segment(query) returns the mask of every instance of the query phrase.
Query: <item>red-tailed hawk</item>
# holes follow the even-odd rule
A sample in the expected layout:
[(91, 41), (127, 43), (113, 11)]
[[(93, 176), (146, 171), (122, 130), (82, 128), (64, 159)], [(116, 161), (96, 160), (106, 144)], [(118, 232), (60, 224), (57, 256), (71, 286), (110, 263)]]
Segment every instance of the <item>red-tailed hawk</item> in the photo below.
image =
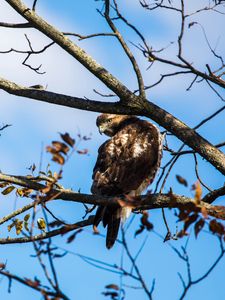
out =
[[(97, 125), (100, 132), (112, 137), (99, 147), (97, 161), (93, 171), (93, 183), (91, 189), (93, 194), (109, 196), (118, 196), (122, 195), (137, 196), (141, 194), (153, 180), (160, 165), (162, 153), (162, 137), (157, 127), (148, 121), (141, 120), (134, 116), (107, 114), (101, 114), (97, 119)], [(127, 215), (130, 208), (99, 206), (94, 221), (94, 226), (97, 226), (102, 220), (104, 227), (107, 226), (106, 248), (110, 249), (113, 245), (117, 237), (121, 218)]]

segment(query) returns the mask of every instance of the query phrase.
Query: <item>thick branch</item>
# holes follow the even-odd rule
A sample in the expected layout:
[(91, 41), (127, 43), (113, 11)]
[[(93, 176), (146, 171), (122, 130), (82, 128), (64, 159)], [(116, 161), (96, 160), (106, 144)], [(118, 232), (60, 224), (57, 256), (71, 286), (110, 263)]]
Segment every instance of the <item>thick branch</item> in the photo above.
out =
[[(188, 205), (192, 205), (195, 203), (194, 199), (183, 196), (173, 194), (172, 197), (168, 194), (152, 194), (141, 196), (136, 198), (131, 202), (127, 201), (127, 199), (122, 196), (118, 198), (119, 197), (109, 197), (97, 195), (90, 195), (73, 192), (74, 191), (63, 189), (52, 189), (48, 197), (42, 197), (43, 201), (54, 201), (58, 199), (61, 200), (81, 203), (97, 205), (117, 205), (122, 201), (125, 205), (129, 205), (136, 209), (152, 209), (165, 208), (188, 207)], [(38, 191), (43, 190), (46, 186), (42, 184), (36, 182), (24, 176), (16, 176), (8, 175), (0, 173), (0, 181), (8, 182), (14, 184)], [(225, 219), (225, 208), (220, 206), (213, 206), (202, 201), (196, 206), (197, 210), (201, 211), (202, 208), (205, 208), (208, 214), (221, 219)], [(27, 205), (23, 208), (19, 209), (13, 213), (0, 220), (0, 224), (5, 222), (14, 216), (19, 214), (25, 211), (38, 204), (35, 200), (31, 205)], [(220, 196), (221, 194), (217, 195)]]
[[(132, 97), (131, 101), (125, 105), (120, 102), (115, 102), (113, 103), (82, 99), (84, 98), (73, 97), (65, 95), (32, 88), (28, 88), (21, 86), (0, 77), (0, 88), (8, 92), (8, 93), (54, 104), (90, 111), (104, 112), (122, 114), (132, 114), (149, 117), (168, 130), (198, 153), (215, 167), (223, 174), (225, 174), (225, 155), (219, 150), (202, 137), (194, 130), (190, 128), (180, 120), (176, 118), (166, 111), (154, 104), (134, 95)], [(137, 99), (134, 104), (133, 99)]]
[(131, 92), (111, 74), (90, 56), (81, 48), (74, 43), (67, 37), (61, 32), (56, 29), (40, 17), (32, 10), (25, 5), (22, 1), (18, 0), (5, 0), (11, 6), (22, 16), (37, 29), (47, 36), (55, 42), (70, 54), (76, 59), (92, 73), (104, 83), (113, 91), (118, 95), (118, 90), (120, 98), (125, 98), (130, 96)]

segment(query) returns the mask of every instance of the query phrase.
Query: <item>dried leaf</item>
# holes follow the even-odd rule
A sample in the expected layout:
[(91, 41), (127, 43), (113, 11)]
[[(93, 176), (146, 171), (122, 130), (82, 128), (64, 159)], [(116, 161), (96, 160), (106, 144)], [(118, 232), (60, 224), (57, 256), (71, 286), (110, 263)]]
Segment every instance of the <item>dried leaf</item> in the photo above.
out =
[(61, 165), (63, 165), (65, 161), (64, 157), (60, 154), (58, 153), (56, 154), (54, 154), (52, 158), (52, 160), (60, 164)]
[(29, 220), (30, 216), (30, 214), (26, 214), (24, 217), (24, 221), (28, 222), (27, 221)]
[(194, 213), (190, 215), (186, 218), (186, 219), (184, 223), (184, 231), (186, 231), (190, 225), (196, 221), (198, 217), (198, 214)]
[(6, 195), (12, 192), (15, 188), (14, 186), (10, 186), (8, 187), (1, 192), (3, 195)]
[(14, 221), (9, 225), (7, 226), (8, 232), (10, 232), (12, 228), (16, 225), (16, 221)]
[(45, 231), (46, 227), (46, 224), (44, 219), (42, 218), (38, 218), (37, 221), (38, 228), (43, 231)]
[[(57, 154), (58, 152), (54, 147), (48, 146), (46, 147), (46, 151), (52, 154)], [(41, 172), (39, 173), (44, 173), (42, 172)]]
[(4, 263), (0, 263), (0, 270), (3, 270), (4, 269), (6, 265)]
[(153, 229), (153, 224), (148, 221), (148, 219), (149, 215), (147, 211), (144, 211), (141, 218), (141, 222), (144, 227), (149, 231)]
[(82, 150), (77, 150), (77, 153), (80, 154), (84, 155), (88, 153), (88, 149), (84, 149)]
[(16, 234), (19, 235), (23, 229), (23, 221), (21, 221), (17, 219), (16, 222), (15, 226), (16, 230)]
[(219, 234), (221, 237), (224, 233), (225, 235), (225, 228), (223, 224), (219, 222), (215, 219), (214, 219), (210, 221), (209, 226), (210, 231), (215, 234)]
[(52, 144), (57, 152), (61, 152), (65, 154), (66, 156), (67, 152), (68, 154), (69, 148), (65, 143), (57, 141), (53, 141)]
[(75, 239), (77, 235), (78, 234), (84, 230), (80, 228), (81, 229), (76, 230), (73, 234), (68, 237), (67, 242), (68, 243), (70, 243), (75, 240)]
[(142, 225), (141, 224), (139, 229), (135, 231), (134, 237), (136, 238), (136, 236), (140, 234), (144, 231), (145, 227)]
[(197, 238), (199, 233), (203, 228), (205, 224), (205, 220), (202, 218), (197, 222), (195, 224), (194, 229), (195, 233), (195, 237)]
[(108, 289), (113, 289), (118, 291), (119, 289), (118, 285), (114, 284), (108, 284), (110, 285), (106, 285), (105, 288)]
[(181, 237), (186, 236), (189, 234), (184, 230), (182, 228), (182, 230), (178, 232), (176, 236), (178, 237), (176, 238), (183, 238)]
[(195, 197), (194, 197), (197, 204), (199, 204), (201, 200), (202, 196), (202, 189), (201, 185), (199, 181), (198, 180), (195, 184)]
[(178, 182), (186, 187), (188, 186), (187, 180), (181, 176), (180, 175), (176, 175), (176, 178)]
[(73, 147), (75, 143), (75, 139), (72, 139), (68, 133), (62, 134), (60, 132), (60, 135), (64, 142), (68, 144), (69, 146)]

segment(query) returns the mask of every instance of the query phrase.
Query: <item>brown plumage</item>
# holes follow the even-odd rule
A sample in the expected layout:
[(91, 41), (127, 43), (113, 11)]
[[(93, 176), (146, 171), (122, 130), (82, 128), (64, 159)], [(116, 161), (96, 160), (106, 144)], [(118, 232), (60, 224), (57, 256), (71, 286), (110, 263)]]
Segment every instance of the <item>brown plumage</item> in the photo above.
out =
[[(97, 119), (97, 124), (99, 131), (111, 137), (111, 138), (101, 145), (99, 149), (97, 161), (93, 171), (93, 183), (91, 189), (92, 193), (101, 195), (112, 196), (127, 195), (136, 196), (141, 194), (153, 180), (160, 165), (162, 150), (162, 139), (159, 131), (157, 127), (149, 122), (136, 118), (138, 117), (124, 115), (102, 114)], [(106, 248), (111, 248), (116, 240), (122, 215), (126, 212), (124, 208), (105, 207), (99, 206), (94, 221), (94, 226), (97, 226), (102, 220), (104, 227), (107, 226)]]

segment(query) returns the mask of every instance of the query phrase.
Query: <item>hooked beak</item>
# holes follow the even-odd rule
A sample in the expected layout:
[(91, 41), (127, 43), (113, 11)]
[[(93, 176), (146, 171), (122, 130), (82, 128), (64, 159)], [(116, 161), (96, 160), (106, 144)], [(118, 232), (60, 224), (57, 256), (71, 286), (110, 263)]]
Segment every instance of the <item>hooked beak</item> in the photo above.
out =
[(102, 135), (104, 132), (104, 128), (101, 126), (99, 126), (98, 129), (100, 134)]

